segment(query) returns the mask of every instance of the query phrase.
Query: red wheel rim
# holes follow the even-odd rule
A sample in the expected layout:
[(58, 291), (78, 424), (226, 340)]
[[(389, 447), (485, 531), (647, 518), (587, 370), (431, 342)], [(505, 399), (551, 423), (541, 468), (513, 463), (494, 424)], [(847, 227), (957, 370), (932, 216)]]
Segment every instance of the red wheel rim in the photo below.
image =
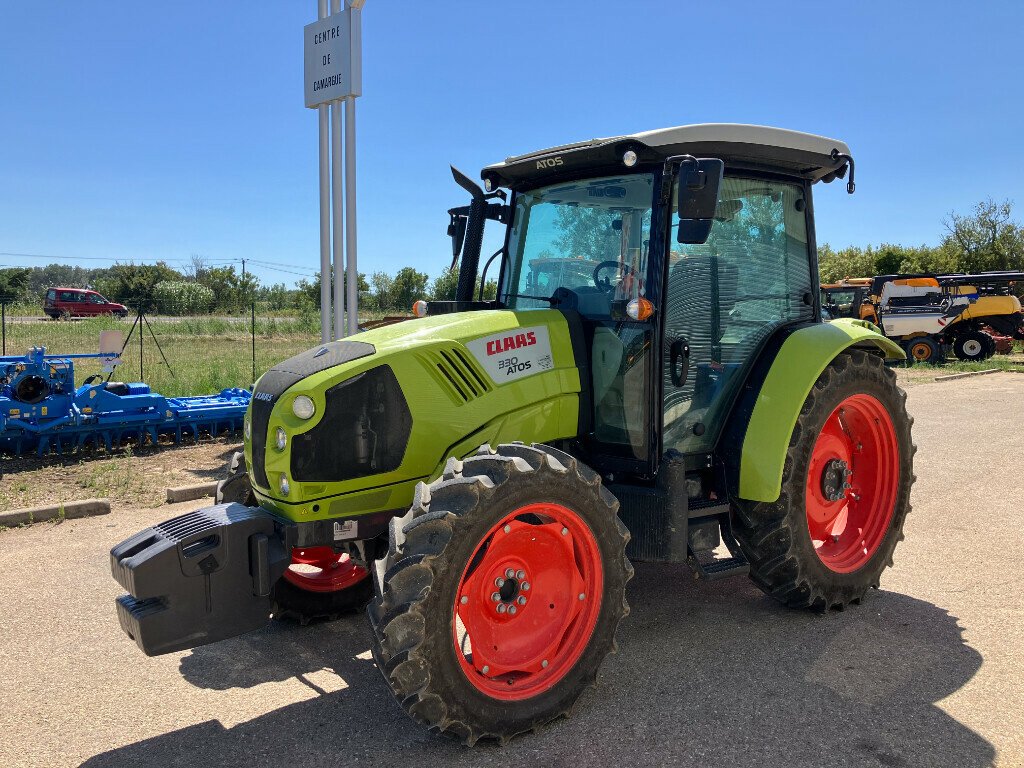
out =
[(488, 532), (470, 559), (455, 596), (453, 634), (456, 655), (467, 678), (479, 690), (492, 698), (510, 701), (526, 699), (549, 690), (569, 673), (589, 644), (601, 610), (603, 590), (603, 571), (599, 546), (589, 526), (573, 511), (559, 504), (542, 503), (523, 506), (502, 519)]
[(811, 539), (819, 558), (831, 570), (838, 573), (850, 573), (864, 566), (876, 552), (888, 530), (894, 511), (899, 481), (899, 449), (891, 416), (879, 400), (867, 394), (855, 394), (842, 401), (829, 416), (815, 442), (808, 471), (806, 493), (806, 516)]
[(314, 592), (336, 592), (353, 586), (368, 577), (368, 570), (352, 562), (347, 553), (337, 553), (329, 546), (293, 548), (291, 565), (284, 571), (284, 578), (299, 588)]

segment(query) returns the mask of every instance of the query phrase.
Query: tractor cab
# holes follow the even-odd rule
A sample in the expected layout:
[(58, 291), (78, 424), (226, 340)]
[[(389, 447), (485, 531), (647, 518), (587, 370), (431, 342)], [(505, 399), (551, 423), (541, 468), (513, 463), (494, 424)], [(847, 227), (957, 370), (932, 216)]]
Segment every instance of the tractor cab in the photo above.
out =
[(429, 302), (427, 314), (476, 309), (559, 309), (572, 319), (586, 366), (580, 368), (589, 392), (588, 427), (580, 438), (589, 460), (603, 470), (653, 478), (667, 450), (685, 454), (691, 467), (704, 466), (726, 427), (726, 417), (762, 347), (782, 328), (819, 321), (811, 184), (844, 176), (850, 164), (848, 146), (836, 140), (774, 128), (734, 125), (694, 125), (572, 144), (509, 158), (482, 170), (485, 190), (467, 186), (474, 199), (503, 200), (478, 206), (483, 213), (475, 222), (465, 208), (469, 233), (480, 229), (487, 218), (506, 224), (504, 246), (484, 267), (499, 259), (497, 299), (484, 303), (471, 291), (487, 277), (477, 275), (479, 235), (466, 237), (459, 283), (471, 289), (454, 302)]

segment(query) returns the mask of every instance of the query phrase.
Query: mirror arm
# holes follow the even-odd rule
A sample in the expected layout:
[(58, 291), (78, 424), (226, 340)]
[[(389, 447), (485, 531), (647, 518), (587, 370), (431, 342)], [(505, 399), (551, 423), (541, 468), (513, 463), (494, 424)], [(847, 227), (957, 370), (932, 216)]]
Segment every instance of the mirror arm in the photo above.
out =
[(833, 148), (830, 154), (833, 161), (845, 161), (849, 166), (849, 179), (847, 185), (848, 194), (854, 194), (855, 190), (855, 181), (854, 183), (855, 168), (854, 161), (851, 155), (840, 153), (837, 148)]

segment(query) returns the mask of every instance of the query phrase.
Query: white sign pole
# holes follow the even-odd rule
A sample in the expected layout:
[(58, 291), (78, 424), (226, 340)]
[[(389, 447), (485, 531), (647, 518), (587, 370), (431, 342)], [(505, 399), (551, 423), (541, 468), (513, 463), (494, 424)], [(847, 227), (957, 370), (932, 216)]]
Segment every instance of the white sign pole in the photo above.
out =
[[(344, 225), (342, 130), (342, 99), (331, 101), (330, 107), (331, 117), (331, 147), (333, 242), (333, 291), (334, 313), (334, 338), (339, 339), (346, 335), (344, 320), (345, 308), (345, 300), (343, 284), (344, 274)], [(342, 9), (341, 0), (331, 0), (331, 13), (332, 17), (340, 14)]]
[[(320, 123), (321, 280), (321, 330), (324, 340), (346, 336), (345, 300), (347, 292), (349, 308), (347, 331), (352, 334), (358, 330), (358, 277), (356, 256), (355, 157), (355, 117), (354, 98), (361, 94), (361, 49), (360, 12), (365, 0), (349, 0), (343, 7), (342, 0), (331, 0), (331, 14), (327, 15), (327, 0), (318, 0), (319, 20), (304, 27), (304, 98), (306, 107), (318, 108)], [(342, 106), (345, 101), (346, 145), (342, 154)], [(347, 165), (343, 189), (342, 161)], [(349, 251), (346, 269), (345, 245)], [(333, 261), (333, 287), (331, 282), (332, 257)]]
[(356, 97), (361, 95), (361, 8), (366, 0), (348, 0), (350, 19), (350, 35), (351, 43), (350, 52), (352, 79), (351, 86), (352, 94), (345, 99), (345, 175), (347, 271), (348, 334), (358, 333), (358, 280), (357, 257), (356, 192)]
[[(321, 340), (324, 344), (333, 338), (332, 325), (332, 300), (330, 276), (331, 258), (330, 187), (329, 164), (329, 121), (327, 105), (321, 103), (318, 107), (319, 135), (319, 195), (320, 217), (320, 268), (321, 280), (320, 291), (321, 313)], [(318, 19), (325, 19), (328, 14), (328, 0), (318, 0)]]

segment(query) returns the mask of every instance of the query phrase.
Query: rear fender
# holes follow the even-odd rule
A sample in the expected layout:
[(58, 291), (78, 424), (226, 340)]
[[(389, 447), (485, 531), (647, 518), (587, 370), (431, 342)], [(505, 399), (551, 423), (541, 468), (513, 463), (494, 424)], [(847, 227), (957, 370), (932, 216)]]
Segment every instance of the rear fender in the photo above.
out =
[(807, 326), (792, 333), (783, 343), (771, 366), (758, 394), (742, 443), (738, 491), (741, 498), (753, 501), (773, 502), (779, 498), (785, 457), (797, 418), (811, 389), (823, 371), (834, 358), (850, 347), (867, 347), (882, 352), (888, 361), (905, 359), (905, 353), (896, 343), (882, 335), (877, 327), (863, 320), (843, 318), (831, 322)]

